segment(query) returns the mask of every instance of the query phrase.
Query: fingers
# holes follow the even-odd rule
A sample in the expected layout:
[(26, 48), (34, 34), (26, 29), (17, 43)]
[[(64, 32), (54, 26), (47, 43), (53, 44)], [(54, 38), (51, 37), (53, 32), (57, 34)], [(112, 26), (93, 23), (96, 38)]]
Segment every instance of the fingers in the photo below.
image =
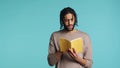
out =
[(72, 58), (73, 56), (71, 49), (69, 47), (68, 52), (69, 53)]
[(71, 57), (73, 58), (75, 56), (70, 52), (68, 52)]
[(76, 53), (75, 49), (73, 48), (72, 48), (74, 53)]
[(69, 54), (73, 57), (77, 57), (77, 56), (76, 52), (74, 48), (70, 49), (68, 49)]

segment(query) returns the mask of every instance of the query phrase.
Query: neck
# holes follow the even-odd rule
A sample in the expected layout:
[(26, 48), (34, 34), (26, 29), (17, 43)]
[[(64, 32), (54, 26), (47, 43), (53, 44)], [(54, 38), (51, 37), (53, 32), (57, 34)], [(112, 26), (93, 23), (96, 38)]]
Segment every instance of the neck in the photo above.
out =
[(68, 33), (72, 33), (76, 31), (75, 29), (71, 30), (69, 30), (63, 29), (63, 31)]

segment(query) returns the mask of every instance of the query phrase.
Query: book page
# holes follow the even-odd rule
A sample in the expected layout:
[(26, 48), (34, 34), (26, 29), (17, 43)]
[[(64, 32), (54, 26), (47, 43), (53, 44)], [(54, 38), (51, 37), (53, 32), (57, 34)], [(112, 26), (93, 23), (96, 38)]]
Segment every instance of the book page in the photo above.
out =
[(78, 38), (71, 41), (71, 48), (74, 48), (76, 52), (77, 53), (82, 52), (82, 48), (83, 42), (82, 38)]
[(60, 44), (60, 51), (63, 52), (67, 52), (71, 45), (70, 41), (66, 39), (62, 38), (61, 37), (59, 42)]

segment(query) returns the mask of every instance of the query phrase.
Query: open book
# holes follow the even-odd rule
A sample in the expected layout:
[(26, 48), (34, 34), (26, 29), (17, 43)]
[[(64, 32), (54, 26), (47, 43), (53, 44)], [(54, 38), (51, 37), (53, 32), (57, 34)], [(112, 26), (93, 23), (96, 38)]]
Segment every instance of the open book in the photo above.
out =
[(83, 42), (82, 38), (80, 38), (74, 39), (70, 41), (64, 38), (60, 38), (60, 42), (59, 40), (60, 46), (60, 50), (61, 52), (65, 52), (68, 51), (69, 48), (74, 48), (76, 52), (77, 53), (82, 52), (82, 48)]

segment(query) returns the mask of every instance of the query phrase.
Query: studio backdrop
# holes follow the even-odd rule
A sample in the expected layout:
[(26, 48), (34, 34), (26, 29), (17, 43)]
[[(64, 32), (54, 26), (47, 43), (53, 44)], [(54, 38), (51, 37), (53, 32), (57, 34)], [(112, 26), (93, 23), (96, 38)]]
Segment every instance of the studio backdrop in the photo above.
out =
[(89, 34), (90, 38), (91, 38), (93, 55), (93, 68), (120, 68), (120, 17), (120, 1), (118, 0), (0, 0), (0, 68), (54, 68), (54, 66), (52, 67), (48, 65), (47, 59), (49, 42), (50, 36), (52, 32), (59, 30), (60, 26), (59, 19), (60, 10), (64, 8), (65, 7), (70, 7), (74, 9), (76, 11), (78, 19), (78, 26), (74, 28), (76, 28)]

